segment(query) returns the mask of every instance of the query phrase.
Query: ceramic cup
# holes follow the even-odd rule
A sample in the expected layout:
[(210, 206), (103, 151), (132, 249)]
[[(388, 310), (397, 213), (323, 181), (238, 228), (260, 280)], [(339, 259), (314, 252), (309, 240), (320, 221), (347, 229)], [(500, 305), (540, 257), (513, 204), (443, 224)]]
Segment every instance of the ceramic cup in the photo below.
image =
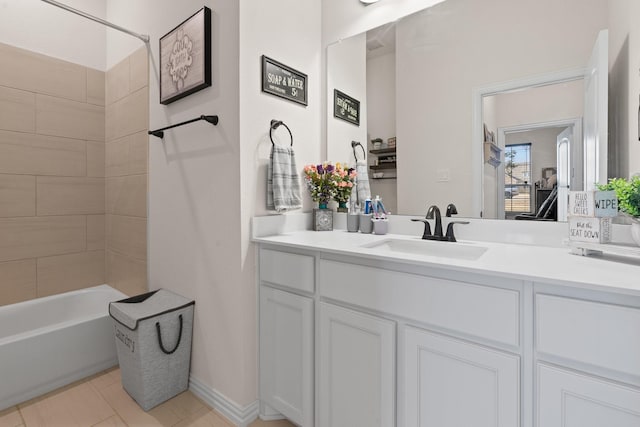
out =
[(357, 232), (359, 229), (359, 214), (355, 213), (349, 213), (347, 216), (347, 231), (350, 232)]
[(373, 221), (372, 219), (373, 227), (373, 232), (377, 235), (382, 235), (387, 234), (388, 230), (388, 220), (386, 219), (374, 219)]
[(359, 217), (359, 226), (360, 232), (364, 233), (368, 233), (367, 234), (372, 232), (373, 225), (371, 220), (372, 216), (371, 214), (360, 214)]

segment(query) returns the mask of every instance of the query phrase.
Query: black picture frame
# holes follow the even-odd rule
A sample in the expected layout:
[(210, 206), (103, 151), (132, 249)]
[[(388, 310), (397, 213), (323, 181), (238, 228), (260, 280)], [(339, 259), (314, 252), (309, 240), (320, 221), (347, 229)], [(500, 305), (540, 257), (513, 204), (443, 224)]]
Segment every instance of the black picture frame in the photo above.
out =
[(360, 102), (357, 100), (334, 88), (334, 117), (348, 122), (357, 126), (360, 126)]
[(208, 7), (205, 6), (159, 39), (160, 65), (160, 103), (166, 105), (178, 100), (212, 85), (211, 74), (212, 67), (211, 54), (211, 11)]
[(262, 73), (261, 77), (262, 83), (262, 92), (266, 93), (297, 103), (308, 106), (307, 93), (307, 74), (303, 73), (264, 55), (261, 56), (262, 66)]

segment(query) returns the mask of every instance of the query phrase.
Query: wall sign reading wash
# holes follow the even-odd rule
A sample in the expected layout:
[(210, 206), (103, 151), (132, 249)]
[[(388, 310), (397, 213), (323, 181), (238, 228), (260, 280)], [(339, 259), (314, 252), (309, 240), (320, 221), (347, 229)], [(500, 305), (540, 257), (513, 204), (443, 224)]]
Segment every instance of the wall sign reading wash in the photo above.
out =
[(360, 102), (353, 98), (334, 88), (334, 117), (338, 118), (359, 126), (360, 120)]
[(263, 55), (262, 58), (262, 91), (280, 97), (305, 105), (307, 105), (307, 75)]

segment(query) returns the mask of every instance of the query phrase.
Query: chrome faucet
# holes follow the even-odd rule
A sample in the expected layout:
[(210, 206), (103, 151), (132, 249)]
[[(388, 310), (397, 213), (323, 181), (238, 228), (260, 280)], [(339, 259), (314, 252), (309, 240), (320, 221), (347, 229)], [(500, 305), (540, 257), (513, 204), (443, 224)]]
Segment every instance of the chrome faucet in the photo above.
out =
[[(425, 226), (422, 239), (427, 240), (431, 240), (457, 242), (454, 233), (454, 224), (469, 224), (469, 221), (452, 221), (448, 223), (446, 234), (444, 236), (443, 234), (441, 213), (439, 208), (435, 205), (431, 205), (428, 209), (425, 219), (412, 219), (410, 221), (423, 222)], [(454, 204), (448, 204), (446, 211), (446, 216), (449, 217), (458, 213)], [(433, 234), (431, 232), (431, 227), (428, 220), (435, 218), (435, 226)]]

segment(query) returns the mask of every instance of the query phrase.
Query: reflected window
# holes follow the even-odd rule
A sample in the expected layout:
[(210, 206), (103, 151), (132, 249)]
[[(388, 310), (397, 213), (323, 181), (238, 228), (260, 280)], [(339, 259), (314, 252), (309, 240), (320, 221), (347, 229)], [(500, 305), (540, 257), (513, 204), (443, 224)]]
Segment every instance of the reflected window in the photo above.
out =
[(531, 182), (530, 180), (532, 167), (531, 162), (531, 143), (505, 145), (505, 160), (504, 164), (505, 176), (505, 189), (504, 193), (505, 203), (505, 214), (507, 218), (511, 218), (518, 213), (527, 213), (532, 212)]

